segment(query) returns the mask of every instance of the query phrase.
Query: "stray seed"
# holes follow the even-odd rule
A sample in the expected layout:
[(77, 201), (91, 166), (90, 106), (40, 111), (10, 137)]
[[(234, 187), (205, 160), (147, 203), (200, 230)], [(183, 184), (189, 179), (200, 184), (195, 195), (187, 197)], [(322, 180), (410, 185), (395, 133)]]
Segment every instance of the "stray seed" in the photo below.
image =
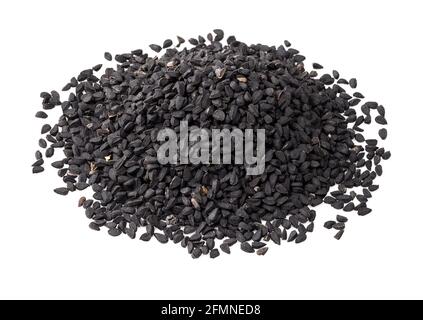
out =
[(267, 252), (268, 251), (268, 247), (261, 247), (263, 248), (259, 248), (256, 252), (256, 254), (260, 256), (264, 256)]
[(378, 133), (381, 139), (384, 140), (387, 138), (387, 130), (384, 128), (383, 128), (379, 130)]
[(82, 207), (84, 204), (86, 200), (86, 198), (85, 197), (81, 197), (78, 202), (78, 207)]
[(162, 49), (162, 47), (156, 44), (152, 44), (149, 46), (154, 52), (159, 53)]
[(54, 189), (54, 192), (60, 195), (67, 195), (69, 191), (67, 188), (63, 187), (61, 187)]
[(104, 58), (109, 61), (113, 61), (111, 60), (113, 59), (111, 53), (107, 52), (104, 53)]
[(51, 130), (51, 126), (49, 124), (45, 124), (42, 126), (41, 133), (42, 134), (44, 134), (50, 131)]
[(164, 48), (162, 49), (165, 49), (171, 47), (173, 43), (172, 40), (168, 39), (166, 40), (165, 40), (162, 47)]
[(344, 230), (339, 230), (334, 237), (335, 239), (340, 240), (344, 233)]
[(38, 143), (41, 148), (46, 148), (47, 146), (47, 142), (43, 139), (39, 139), (39, 143)]
[(338, 222), (345, 223), (349, 220), (348, 219), (347, 217), (341, 215), (337, 215), (336, 219)]
[(41, 166), (34, 166), (32, 170), (32, 171), (34, 174), (39, 173), (44, 171), (44, 168)]
[(48, 116), (44, 111), (38, 111), (35, 115), (36, 118), (46, 119)]

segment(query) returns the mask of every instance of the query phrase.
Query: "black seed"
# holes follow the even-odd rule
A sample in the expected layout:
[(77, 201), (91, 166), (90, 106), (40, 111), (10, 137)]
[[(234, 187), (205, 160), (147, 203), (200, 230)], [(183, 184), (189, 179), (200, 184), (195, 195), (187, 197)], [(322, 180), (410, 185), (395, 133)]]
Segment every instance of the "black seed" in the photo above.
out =
[(225, 113), (221, 110), (216, 110), (213, 114), (214, 119), (215, 119), (219, 121), (224, 121), (225, 117)]
[(363, 189), (363, 194), (366, 198), (370, 198), (372, 197), (371, 193), (368, 189), (364, 188)]
[(248, 242), (242, 242), (240, 246), (242, 250), (248, 253), (254, 253), (255, 251), (252, 247)]
[(102, 68), (102, 64), (98, 64), (93, 67), (92, 68), (93, 70), (97, 72)]
[(64, 167), (64, 162), (62, 161), (54, 161), (56, 162), (52, 162), (51, 165), (53, 167), (57, 169), (60, 169)]
[(96, 231), (100, 231), (100, 226), (94, 222), (90, 222), (89, 224), (89, 228)]
[(195, 46), (199, 44), (197, 39), (191, 38), (189, 39), (188, 40), (188, 41), (190, 44)]
[(181, 44), (185, 43), (185, 39), (181, 38), (183, 37), (177, 36), (178, 43), (177, 46), (178, 48)]
[(348, 203), (348, 204), (344, 206), (343, 210), (346, 212), (350, 212), (354, 210), (355, 206), (353, 202), (352, 202)]
[(332, 207), (339, 210), (343, 208), (344, 206), (344, 202), (342, 201), (337, 200), (335, 203), (331, 204)]
[(333, 70), (332, 72), (333, 78), (338, 79), (339, 79), (340, 75), (338, 71), (337, 70)]
[(262, 242), (253, 241), (252, 244), (252, 246), (254, 249), (258, 249), (263, 247), (267, 245), (266, 244)]
[(378, 133), (381, 139), (385, 140), (387, 137), (387, 130), (384, 128), (383, 128), (379, 130)]
[(230, 239), (226, 239), (224, 240), (224, 244), (228, 244), (226, 245), (230, 246), (234, 245), (237, 241), (237, 239), (233, 238), (228, 238)]
[(346, 217), (341, 215), (337, 215), (336, 219), (338, 222), (345, 223), (348, 221), (348, 217), (347, 219)]
[(386, 151), (386, 152), (382, 154), (382, 159), (387, 160), (391, 157), (391, 153), (390, 151)]
[(290, 46), (291, 48), (291, 43), (287, 40), (284, 40), (284, 45), (289, 48)]
[(363, 135), (359, 133), (358, 133), (356, 134), (355, 135), (355, 139), (359, 142), (364, 142), (365, 140), (365, 139)]
[(44, 111), (38, 111), (35, 115), (36, 118), (46, 119), (48, 116)]
[(335, 239), (340, 240), (344, 233), (344, 230), (339, 230), (334, 237)]
[(301, 233), (297, 236), (299, 237), (296, 237), (295, 242), (296, 243), (298, 244), (303, 242), (307, 239), (307, 235), (305, 233)]
[(219, 256), (220, 254), (219, 250), (217, 249), (212, 249), (210, 252), (210, 258), (214, 258), (213, 259)]
[(216, 35), (214, 39), (214, 41), (220, 41), (224, 38), (224, 34), (223, 30), (219, 29), (214, 29), (213, 31)]
[(362, 207), (358, 209), (358, 215), (363, 216), (367, 215), (368, 214), (372, 211), (370, 208), (364, 207)]
[(44, 168), (41, 166), (34, 166), (32, 169), (32, 171), (34, 174), (39, 173), (44, 171)]
[(191, 256), (192, 256), (192, 258), (196, 259), (200, 257), (202, 254), (201, 248), (200, 250), (198, 247), (194, 247), (196, 248), (193, 248)]
[(280, 243), (280, 236), (274, 231), (273, 230), (270, 234), (270, 237), (272, 241), (276, 244), (280, 245), (281, 241)]
[(152, 44), (148, 46), (155, 52), (158, 53), (162, 50), (162, 47), (156, 44)]
[(327, 229), (332, 229), (333, 227), (336, 223), (335, 221), (328, 221), (324, 223), (324, 227)]
[(228, 244), (224, 243), (220, 245), (221, 250), (226, 253), (229, 254), (230, 254), (230, 248)]
[(369, 191), (373, 192), (379, 189), (379, 186), (377, 185), (372, 185), (368, 187)]
[(149, 241), (151, 239), (152, 235), (147, 233), (145, 233), (140, 236), (140, 240), (145, 241)]
[(313, 69), (323, 69), (323, 66), (318, 63), (313, 63), (312, 65)]
[(171, 47), (173, 43), (172, 40), (168, 39), (163, 42), (163, 47), (162, 45), (163, 49), (165, 49)]
[(259, 249), (256, 251), (256, 253), (257, 255), (262, 256), (266, 254), (268, 250), (268, 247), (263, 247)]
[(382, 116), (378, 115), (378, 117), (377, 115), (375, 119), (376, 123), (377, 123), (381, 125), (386, 125), (387, 123), (386, 119)]
[(54, 192), (60, 195), (67, 195), (69, 191), (67, 188), (63, 187), (61, 187), (54, 189)]
[(339, 223), (335, 223), (332, 227), (333, 229), (338, 230), (343, 230), (345, 227), (345, 223), (341, 222), (337, 222)]
[(119, 229), (115, 228), (112, 228), (108, 230), (108, 234), (111, 236), (115, 237), (120, 235), (123, 232)]
[(294, 229), (293, 231), (291, 231), (288, 238), (288, 242), (292, 242), (293, 241), (297, 238), (298, 234)]
[(42, 134), (44, 134), (50, 131), (51, 130), (51, 126), (49, 124), (45, 124), (42, 126), (41, 133)]
[(47, 147), (45, 154), (46, 157), (49, 158), (53, 156), (54, 154), (54, 148), (50, 148), (52, 147), (48, 148)]
[(44, 164), (44, 160), (43, 159), (39, 159), (35, 161), (32, 165), (34, 167), (38, 166), (42, 166)]
[(382, 167), (381, 165), (377, 165), (375, 168), (375, 171), (378, 176), (381, 176), (383, 172)]
[(39, 139), (39, 143), (38, 143), (41, 148), (46, 148), (47, 146), (47, 142), (43, 139)]
[(349, 81), (349, 86), (350, 84), (351, 88), (355, 89), (357, 86), (357, 80), (355, 78), (351, 78)]
[(111, 60), (113, 59), (111, 53), (107, 52), (104, 53), (104, 58), (109, 61), (113, 61)]

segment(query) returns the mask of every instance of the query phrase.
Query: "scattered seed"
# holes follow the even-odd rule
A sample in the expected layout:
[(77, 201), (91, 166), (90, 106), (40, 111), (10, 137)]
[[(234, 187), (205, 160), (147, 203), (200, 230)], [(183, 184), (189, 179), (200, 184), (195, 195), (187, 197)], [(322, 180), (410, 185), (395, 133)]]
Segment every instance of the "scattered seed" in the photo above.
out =
[(256, 254), (260, 256), (264, 256), (267, 252), (268, 251), (268, 247), (263, 247), (259, 249), (256, 251)]
[(63, 187), (61, 187), (54, 189), (54, 192), (60, 195), (67, 195), (69, 191), (67, 188)]
[(152, 44), (149, 46), (154, 52), (159, 53), (162, 49), (162, 47), (156, 44)]
[(104, 58), (109, 61), (113, 61), (111, 60), (113, 59), (111, 53), (107, 52), (104, 53)]
[(162, 47), (164, 48), (162, 49), (165, 49), (171, 47), (173, 43), (172, 40), (168, 39), (166, 40), (165, 40)]
[(344, 230), (339, 230), (334, 237), (335, 239), (340, 240), (344, 233)]
[(383, 140), (385, 140), (387, 137), (387, 130), (384, 128), (383, 128), (378, 131), (379, 137)]
[(44, 111), (38, 111), (35, 115), (36, 118), (46, 119), (48, 116)]

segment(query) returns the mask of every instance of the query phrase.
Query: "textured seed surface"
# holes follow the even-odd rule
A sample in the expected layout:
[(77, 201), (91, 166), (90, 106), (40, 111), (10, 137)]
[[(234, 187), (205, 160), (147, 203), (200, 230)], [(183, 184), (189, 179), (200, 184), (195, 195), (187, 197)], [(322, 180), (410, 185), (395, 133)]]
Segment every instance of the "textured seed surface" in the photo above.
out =
[(67, 188), (63, 187), (61, 187), (54, 189), (54, 192), (60, 195), (67, 195), (69, 191)]
[(256, 251), (257, 255), (262, 256), (263, 256), (267, 253), (268, 249), (268, 247), (263, 247), (261, 248)]
[(112, 56), (109, 52), (105, 52), (104, 54), (104, 58), (109, 61), (112, 61)]

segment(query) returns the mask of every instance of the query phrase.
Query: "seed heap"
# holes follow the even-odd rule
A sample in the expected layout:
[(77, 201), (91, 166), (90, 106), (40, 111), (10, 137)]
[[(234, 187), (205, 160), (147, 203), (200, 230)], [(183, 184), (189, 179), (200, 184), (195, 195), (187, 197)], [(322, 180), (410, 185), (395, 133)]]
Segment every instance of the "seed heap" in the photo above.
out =
[[(339, 210), (365, 215), (372, 212), (367, 203), (378, 186), (373, 181), (382, 174), (381, 161), (389, 159), (390, 152), (379, 146), (376, 139), (365, 139), (361, 125), (372, 123), (372, 115), (376, 112), (375, 123), (386, 126), (385, 109), (376, 102), (361, 102), (364, 97), (359, 91), (350, 96), (341, 85), (357, 86), (357, 79), (341, 79), (338, 71), (318, 76), (317, 71), (305, 71), (304, 58), (287, 40), (279, 47), (263, 45), (246, 45), (233, 36), (227, 37), (227, 46), (221, 43), (224, 37), (223, 31), (218, 29), (204, 37), (189, 39), (190, 48), (179, 48), (186, 41), (179, 36), (175, 47), (170, 39), (161, 45), (153, 44), (149, 47), (157, 54), (165, 50), (161, 56), (150, 56), (141, 50), (114, 56), (118, 67), (106, 69), (99, 78), (94, 74), (103, 67), (99, 65), (83, 71), (62, 89), (73, 90), (66, 101), (61, 101), (57, 91), (41, 93), (43, 110), (61, 106), (63, 113), (55, 125), (43, 125), (41, 132), (47, 136), (39, 141), (39, 147), (46, 148), (45, 157), (53, 157), (55, 149), (62, 149), (65, 158), (51, 163), (66, 185), (53, 190), (61, 195), (91, 187), (94, 193), (91, 199), (81, 198), (78, 205), (84, 208), (87, 217), (93, 220), (88, 226), (95, 231), (105, 226), (112, 237), (123, 233), (134, 239), (140, 227), (146, 227), (138, 236), (143, 242), (155, 237), (160, 243), (178, 242), (195, 258), (209, 254), (212, 259), (229, 251), (238, 241), (243, 251), (263, 255), (268, 251), (267, 241), (280, 245), (282, 241), (301, 243), (313, 232), (316, 213), (312, 208), (324, 202)], [(202, 128), (266, 129), (266, 172), (257, 176), (248, 176), (243, 165), (206, 165), (200, 164), (160, 165), (157, 160), (157, 132), (164, 128), (177, 128), (182, 120)], [(336, 221), (327, 221), (324, 226), (337, 232), (334, 238), (341, 239), (348, 219), (338, 214)], [(41, 152), (37, 150), (33, 173), (43, 172), (44, 161)], [(378, 131), (381, 138), (386, 140), (387, 130), (383, 128)], [(48, 115), (40, 110), (35, 116), (44, 120)], [(313, 63), (313, 69), (323, 69), (319, 63)], [(111, 53), (105, 53), (106, 60), (112, 60)], [(337, 190), (329, 192), (336, 184)], [(362, 194), (355, 190), (362, 187)]]

